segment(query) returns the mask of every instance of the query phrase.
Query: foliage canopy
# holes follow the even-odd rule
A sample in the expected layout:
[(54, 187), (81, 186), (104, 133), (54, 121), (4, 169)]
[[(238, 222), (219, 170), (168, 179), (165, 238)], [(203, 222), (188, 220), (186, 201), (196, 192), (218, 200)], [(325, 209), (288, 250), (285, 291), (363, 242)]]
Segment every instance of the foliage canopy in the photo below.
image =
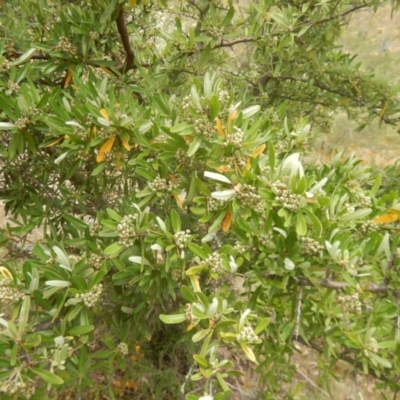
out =
[[(328, 132), (333, 112), (343, 108), (363, 126), (373, 119), (395, 126), (399, 120), (399, 88), (375, 78), (336, 44), (352, 13), (364, 8), (377, 9), (380, 1), (254, 1), (242, 6), (232, 1), (90, 0), (86, 1), (8, 0), (0, 11), (0, 183), (0, 197), (16, 219), (1, 232), (1, 244), (10, 250), (1, 267), (0, 294), (3, 315), (0, 319), (0, 391), (17, 398), (55, 396), (55, 392), (115, 397), (128, 387), (120, 378), (127, 371), (138, 381), (130, 383), (138, 398), (226, 399), (234, 393), (236, 349), (258, 366), (260, 395), (264, 398), (289, 398), (282, 382), (291, 381), (295, 370), (288, 359), (296, 340), (322, 351), (327, 361), (327, 377), (339, 358), (352, 362), (354, 366), (381, 379), (394, 392), (399, 391), (399, 233), (396, 224), (400, 211), (398, 192), (381, 189), (381, 177), (354, 157), (343, 159), (340, 154), (329, 163), (317, 166), (305, 158), (318, 132)], [(43, 230), (43, 240), (26, 247), (25, 237), (36, 228)], [(148, 371), (159, 368), (169, 375), (163, 384)]]

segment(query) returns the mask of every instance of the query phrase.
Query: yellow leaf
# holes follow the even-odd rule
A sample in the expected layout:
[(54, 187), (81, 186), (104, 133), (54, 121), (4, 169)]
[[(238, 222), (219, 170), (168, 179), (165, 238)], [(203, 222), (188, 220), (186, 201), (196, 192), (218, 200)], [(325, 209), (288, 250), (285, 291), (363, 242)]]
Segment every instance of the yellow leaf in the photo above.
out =
[(251, 157), (254, 158), (261, 154), (262, 154), (266, 147), (266, 144), (264, 144), (260, 146), (252, 153)]
[(179, 208), (182, 209), (183, 209), (183, 203), (181, 199), (178, 195), (174, 194), (173, 196), (175, 199)]
[(217, 117), (216, 122), (217, 129), (219, 136), (224, 137), (225, 135), (222, 124), (219, 118), (218, 119)]
[(230, 228), (232, 219), (232, 217), (229, 209), (228, 209), (226, 214), (223, 220), (222, 224), (222, 228), (223, 232), (228, 232)]
[(137, 2), (137, 0), (129, 0), (129, 3), (131, 8), (135, 7), (135, 6)]
[(230, 114), (228, 120), (228, 126), (230, 129), (231, 123), (232, 123), (235, 118), (236, 120), (236, 118), (238, 114), (237, 110), (233, 110)]
[(195, 275), (189, 275), (190, 280), (194, 291), (196, 292), (200, 292), (201, 290), (199, 280), (197, 276)]
[(383, 118), (387, 108), (387, 102), (384, 102), (384, 104), (381, 111), (379, 115), (379, 122), (381, 122)]
[(124, 148), (128, 151), (132, 150), (131, 149), (130, 145), (129, 144), (126, 140), (122, 139), (121, 140), (122, 144)]
[(61, 137), (59, 138), (53, 142), (45, 146), (45, 147), (49, 147), (53, 146), (61, 141), (64, 137)]
[(377, 224), (387, 224), (398, 220), (400, 216), (394, 213), (387, 213), (389, 214), (385, 214), (379, 217), (374, 218), (373, 222)]
[(187, 143), (189, 143), (193, 142), (194, 138), (190, 136), (186, 135), (185, 134), (184, 138)]
[(103, 117), (107, 120), (109, 120), (109, 116), (108, 112), (104, 109), (101, 109), (100, 112)]
[(113, 136), (106, 141), (100, 149), (96, 159), (97, 162), (101, 162), (103, 161), (105, 157), (105, 153), (109, 152), (112, 148), (115, 140), (115, 136)]
[(2, 266), (0, 266), (0, 272), (3, 276), (4, 278), (9, 279), (13, 279), (11, 272), (6, 268)]
[(192, 323), (187, 327), (187, 331), (189, 331), (193, 329), (196, 325)]
[(102, 66), (100, 68), (105, 72), (110, 75), (113, 75), (111, 71), (106, 68)]
[(221, 167), (217, 167), (216, 170), (221, 173), (232, 172), (235, 170), (227, 166), (219, 166)]

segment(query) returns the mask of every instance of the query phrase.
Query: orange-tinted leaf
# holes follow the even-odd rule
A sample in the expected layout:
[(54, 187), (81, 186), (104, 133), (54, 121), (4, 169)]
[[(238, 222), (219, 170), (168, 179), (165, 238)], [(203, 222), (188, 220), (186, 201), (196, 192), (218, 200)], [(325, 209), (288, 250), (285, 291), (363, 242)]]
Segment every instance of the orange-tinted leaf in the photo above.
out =
[(193, 142), (194, 138), (190, 136), (186, 135), (187, 136), (184, 136), (185, 141), (188, 143), (189, 143)]
[(398, 220), (399, 218), (400, 217), (396, 214), (392, 213), (387, 213), (389, 214), (385, 214), (379, 217), (374, 218), (373, 222), (374, 222), (377, 224), (387, 224)]
[(109, 120), (109, 116), (108, 112), (104, 109), (101, 109), (100, 112), (103, 117), (107, 120)]
[(228, 127), (230, 127), (232, 122), (233, 122), (234, 118), (235, 120), (238, 114), (237, 110), (233, 110), (230, 114), (228, 120)]
[(252, 153), (251, 157), (254, 158), (261, 154), (262, 154), (266, 147), (266, 144), (264, 144), (260, 146)]
[(169, 178), (175, 183), (179, 182), (178, 181), (178, 180), (174, 175), (170, 174), (169, 173)]
[(121, 140), (122, 144), (124, 148), (128, 151), (132, 150), (131, 149), (130, 145), (129, 144), (126, 140), (122, 139)]
[(223, 232), (228, 232), (230, 228), (232, 220), (232, 217), (229, 209), (228, 209), (226, 214), (223, 220), (222, 224), (222, 228)]
[(105, 72), (110, 75), (113, 75), (111, 71), (106, 68), (102, 66), (100, 68)]
[(219, 136), (224, 137), (225, 135), (222, 124), (219, 118), (218, 119), (217, 117), (216, 122), (217, 129)]
[(183, 203), (181, 199), (178, 195), (174, 194), (173, 196), (175, 199), (179, 208), (182, 209), (183, 209)]
[(65, 78), (63, 85), (64, 88), (68, 87), (69, 84), (72, 78), (72, 72), (75, 68), (75, 67), (73, 64), (69, 69)]
[(115, 140), (115, 136), (113, 136), (106, 141), (100, 149), (96, 159), (97, 162), (101, 162), (104, 160), (105, 154), (105, 153), (109, 152), (112, 148)]
[(221, 166), (216, 168), (217, 171), (222, 173), (231, 172), (235, 170), (227, 166)]
[(64, 137), (61, 137), (57, 139), (53, 142), (45, 146), (45, 147), (49, 147), (53, 146), (61, 141)]
[(187, 331), (189, 331), (193, 329), (196, 325), (195, 324), (191, 324), (187, 327)]

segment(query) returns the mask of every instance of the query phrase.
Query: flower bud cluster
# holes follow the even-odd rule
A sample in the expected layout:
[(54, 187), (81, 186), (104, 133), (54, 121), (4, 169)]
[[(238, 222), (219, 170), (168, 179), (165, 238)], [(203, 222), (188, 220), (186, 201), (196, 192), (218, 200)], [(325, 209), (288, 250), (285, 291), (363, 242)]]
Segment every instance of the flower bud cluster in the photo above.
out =
[(99, 233), (101, 228), (99, 223), (95, 221), (89, 224), (89, 233), (91, 237), (96, 237)]
[(57, 368), (64, 371), (65, 367), (66, 359), (68, 356), (72, 356), (73, 352), (73, 348), (67, 344), (59, 344), (61, 345), (57, 345), (57, 349), (51, 351), (51, 358), (50, 356), (51, 365), (53, 368)]
[(359, 182), (355, 180), (349, 180), (346, 184), (346, 186), (350, 191), (355, 192), (358, 190), (359, 190), (360, 186)]
[(361, 206), (368, 207), (370, 207), (372, 203), (372, 201), (371, 197), (367, 196), (363, 193), (360, 193), (359, 196), (359, 198)]
[(4, 61), (0, 66), (0, 72), (6, 72), (10, 70), (12, 66), (12, 62), (8, 60), (4, 60)]
[(221, 38), (224, 34), (224, 28), (219, 27), (215, 25), (208, 27), (207, 32), (215, 39)]
[(90, 291), (86, 293), (81, 294), (77, 294), (76, 293), (75, 298), (80, 298), (82, 299), (85, 306), (91, 308), (95, 306), (100, 300), (101, 296), (103, 292), (103, 286), (102, 284), (98, 284)]
[(113, 133), (108, 129), (104, 127), (102, 127), (97, 130), (97, 136), (104, 140), (108, 139), (113, 136)]
[(238, 251), (239, 255), (243, 254), (250, 246), (247, 246), (238, 241), (236, 241), (234, 247), (235, 250)]
[(64, 52), (69, 53), (73, 55), (76, 54), (76, 48), (65, 36), (61, 36), (57, 45), (52, 48), (54, 50), (59, 50)]
[(4, 380), (0, 382), (0, 393), (4, 393), (9, 396), (12, 396), (12, 398), (19, 398), (30, 399), (35, 392), (35, 386), (34, 382), (27, 383), (23, 381), (21, 376), (19, 374), (11, 379)]
[(225, 141), (224, 146), (226, 146), (232, 144), (237, 147), (241, 148), (244, 138), (244, 132), (239, 128), (235, 126), (233, 129), (233, 131), (228, 134)]
[(221, 104), (225, 103), (229, 100), (230, 94), (228, 90), (220, 90), (218, 94), (218, 99)]
[(192, 106), (191, 97), (188, 95), (184, 97), (182, 101), (182, 109), (185, 110), (191, 107)]
[(212, 273), (218, 273), (222, 272), (221, 258), (219, 253), (218, 252), (214, 252), (213, 254), (209, 256), (205, 261), (204, 259), (204, 264), (209, 265)]
[(255, 63), (251, 63), (248, 65), (248, 69), (246, 72), (246, 77), (251, 80), (257, 79), (259, 76), (258, 69), (258, 65)]
[(193, 322), (197, 320), (197, 319), (194, 315), (192, 309), (192, 304), (190, 303), (186, 303), (185, 306), (185, 310), (186, 320), (190, 322)]
[(291, 189), (288, 189), (286, 184), (279, 181), (274, 182), (271, 186), (272, 191), (276, 194), (275, 200), (281, 202), (284, 208), (286, 208), (291, 211), (298, 211), (301, 198), (301, 195), (292, 193)]
[(180, 269), (174, 268), (176, 269), (171, 269), (170, 271), (172, 279), (176, 281), (180, 281), (182, 278), (182, 270)]
[(3, 279), (1, 280), (0, 281), (0, 303), (2, 307), (9, 307), (11, 306), (17, 302), (22, 298), (24, 294), (19, 290), (11, 285), (12, 281), (11, 279)]
[(267, 247), (273, 247), (274, 243), (273, 239), (273, 235), (271, 232), (267, 234), (262, 234), (258, 236), (258, 239), (261, 244)]
[(8, 88), (11, 93), (18, 93), (20, 90), (20, 86), (16, 83), (10, 80), (9, 82), (8, 80)]
[(324, 248), (319, 242), (314, 239), (310, 237), (302, 237), (301, 239), (302, 243), (302, 247), (301, 251), (303, 254), (312, 255), (318, 255)]
[(374, 353), (378, 353), (379, 349), (378, 343), (376, 339), (371, 337), (367, 342), (363, 351), (365, 356), (367, 356), (368, 357), (370, 352)]
[(234, 197), (232, 197), (228, 199), (221, 199), (209, 198), (208, 201), (208, 209), (210, 212), (217, 211), (226, 206), (226, 204), (227, 204), (232, 201)]
[(95, 41), (99, 39), (99, 33), (94, 31), (90, 31), (92, 32), (89, 32), (89, 36), (92, 41)]
[(87, 260), (87, 263), (91, 265), (96, 269), (100, 269), (105, 258), (102, 256), (98, 254), (94, 253), (92, 253)]
[(361, 234), (365, 234), (369, 232), (377, 231), (379, 228), (377, 224), (372, 221), (366, 221), (358, 229)]
[(344, 206), (345, 210), (346, 208), (347, 213), (353, 213), (355, 211), (355, 207), (348, 203), (345, 203)]
[(154, 138), (153, 139), (153, 143), (166, 143), (168, 139), (168, 136), (166, 134), (162, 133), (160, 134)]
[(177, 180), (175, 181), (171, 180), (167, 182), (167, 180), (158, 176), (151, 183), (150, 181), (148, 185), (151, 190), (155, 192), (160, 191), (166, 191), (171, 192), (175, 189), (179, 187), (179, 181)]
[(236, 338), (238, 341), (250, 343), (254, 343), (258, 341), (259, 341), (259, 337), (255, 334), (254, 329), (250, 326), (244, 326), (240, 332), (240, 333), (236, 335)]
[(83, 129), (77, 126), (73, 126), (73, 134), (83, 140), (84, 140), (89, 138), (89, 134), (88, 130)]
[(126, 343), (122, 342), (120, 342), (117, 347), (117, 352), (121, 353), (124, 356), (128, 355), (129, 351), (128, 345)]
[(117, 230), (119, 234), (119, 239), (118, 243), (123, 246), (128, 247), (133, 245), (137, 235), (136, 230), (134, 224), (137, 218), (137, 214), (129, 214), (131, 215), (124, 216), (120, 223), (117, 226)]
[(25, 117), (21, 117), (23, 118), (18, 118), (14, 123), (17, 128), (17, 129), (21, 130), (25, 129), (30, 122), (31, 122), (29, 118)]
[(210, 140), (214, 138), (215, 138), (216, 132), (217, 132), (214, 124), (209, 121), (205, 118), (200, 118), (196, 119), (192, 119), (191, 121), (193, 125), (194, 130), (197, 135), (201, 135), (207, 139)]
[(257, 213), (262, 213), (265, 209), (261, 196), (257, 193), (257, 189), (253, 186), (247, 184), (243, 184), (237, 192), (237, 197), (242, 203), (245, 206), (253, 208)]
[(337, 300), (339, 304), (343, 307), (344, 311), (351, 313), (354, 313), (360, 315), (362, 312), (362, 303), (359, 299), (359, 293), (355, 293), (351, 295), (341, 295), (337, 296)]
[(191, 239), (190, 231), (189, 229), (185, 231), (179, 231), (174, 234), (174, 239), (176, 243), (177, 246), (181, 249), (185, 248)]

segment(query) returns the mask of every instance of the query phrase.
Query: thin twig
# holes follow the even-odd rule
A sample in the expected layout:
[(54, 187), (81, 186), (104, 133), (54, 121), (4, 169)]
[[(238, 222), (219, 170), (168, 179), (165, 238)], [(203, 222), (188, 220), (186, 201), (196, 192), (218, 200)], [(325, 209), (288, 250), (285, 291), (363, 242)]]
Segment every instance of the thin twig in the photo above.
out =
[(119, 67), (118, 70), (121, 73), (125, 73), (130, 70), (135, 68), (135, 55), (132, 48), (130, 44), (129, 35), (125, 20), (124, 15), (123, 7), (121, 7), (116, 21), (118, 32), (119, 32), (126, 56), (124, 64)]

